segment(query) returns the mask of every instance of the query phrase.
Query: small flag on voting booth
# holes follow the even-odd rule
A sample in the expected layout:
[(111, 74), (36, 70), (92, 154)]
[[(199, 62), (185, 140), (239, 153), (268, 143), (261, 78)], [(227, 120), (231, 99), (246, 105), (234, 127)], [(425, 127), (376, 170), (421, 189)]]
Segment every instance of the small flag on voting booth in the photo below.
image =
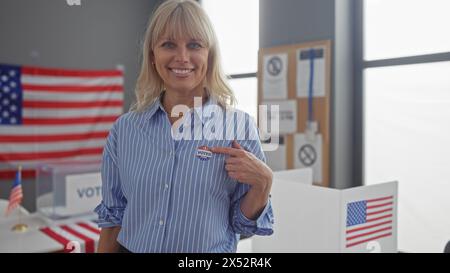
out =
[(393, 196), (383, 196), (383, 197), (347, 203), (346, 247), (348, 248), (382, 238), (392, 236), (393, 232), (393, 209), (394, 205), (393, 200)]

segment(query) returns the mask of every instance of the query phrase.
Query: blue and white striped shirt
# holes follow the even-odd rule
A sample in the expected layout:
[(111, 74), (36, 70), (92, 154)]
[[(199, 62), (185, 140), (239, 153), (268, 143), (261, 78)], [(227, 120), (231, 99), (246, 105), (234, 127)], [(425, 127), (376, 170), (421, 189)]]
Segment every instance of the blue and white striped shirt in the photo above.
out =
[[(123, 115), (116, 121), (110, 132), (103, 152), (102, 175), (102, 202), (94, 209), (99, 216), (99, 227), (121, 226), (117, 241), (132, 252), (235, 252), (240, 234), (247, 235), (272, 235), (273, 214), (270, 200), (256, 221), (245, 218), (240, 209), (240, 201), (249, 189), (249, 185), (235, 181), (228, 176), (224, 166), (225, 155), (215, 153), (206, 161), (195, 156), (199, 146), (213, 147), (222, 146), (231, 147), (232, 139), (227, 138), (213, 139), (207, 133), (200, 138), (175, 140), (167, 114), (158, 99), (148, 109), (140, 113), (130, 112)], [(193, 120), (201, 121), (201, 128), (209, 128), (211, 132), (216, 133), (217, 124), (222, 122), (224, 131), (227, 135), (231, 131), (236, 138), (238, 130), (244, 128), (246, 139), (239, 138), (238, 143), (261, 160), (265, 159), (259, 140), (250, 139), (250, 135), (257, 135), (256, 125), (246, 113), (234, 109), (234, 116), (240, 115), (245, 117), (246, 122), (230, 121), (218, 115), (208, 114), (213, 106), (218, 107), (215, 100), (210, 99), (200, 108), (194, 108), (183, 119), (189, 117)]]

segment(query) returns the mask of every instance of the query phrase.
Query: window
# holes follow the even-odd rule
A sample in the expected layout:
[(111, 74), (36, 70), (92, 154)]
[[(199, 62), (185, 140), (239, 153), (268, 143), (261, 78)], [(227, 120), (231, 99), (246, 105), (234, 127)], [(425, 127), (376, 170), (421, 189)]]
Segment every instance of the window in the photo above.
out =
[(247, 78), (233, 79), (229, 81), (233, 90), (237, 91), (238, 108), (241, 110), (246, 112), (256, 119), (257, 115), (257, 81), (256, 77), (251, 77)]
[(450, 2), (445, 0), (422, 1), (418, 0), (364, 0), (363, 12), (364, 59), (362, 63), (364, 86), (364, 141), (364, 180), (367, 185), (396, 180), (399, 184), (398, 223), (398, 247), (400, 251), (413, 252), (443, 252), (445, 245), (450, 239), (450, 159), (450, 80), (448, 76), (450, 69), (450, 37), (446, 34), (450, 19), (446, 14), (450, 7)]
[(366, 1), (364, 3), (364, 21), (365, 59), (370, 60), (392, 58), (417, 55), (429, 54), (439, 52), (444, 52), (450, 50), (450, 35), (447, 34), (450, 23), (450, 18), (447, 13), (450, 9), (450, 1), (446, 0), (398, 0), (392, 1), (380, 0)]
[(257, 108), (257, 82), (256, 78), (257, 64), (257, 57), (259, 46), (259, 0), (202, 0), (201, 3), (208, 14), (214, 26), (219, 42), (219, 46), (221, 51), (222, 63), (226, 74), (231, 77), (230, 82), (237, 99), (237, 108), (246, 112), (256, 118)]

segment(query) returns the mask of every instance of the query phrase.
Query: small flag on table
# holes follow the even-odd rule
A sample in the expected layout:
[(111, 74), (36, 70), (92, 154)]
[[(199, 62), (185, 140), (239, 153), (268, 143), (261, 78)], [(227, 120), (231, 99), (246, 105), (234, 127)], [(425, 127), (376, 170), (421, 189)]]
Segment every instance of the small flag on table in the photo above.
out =
[(21, 204), (23, 198), (23, 194), (21, 180), (21, 167), (19, 167), (16, 174), (13, 186), (12, 187), (9, 198), (9, 203), (6, 209), (5, 214), (7, 216), (16, 208)]

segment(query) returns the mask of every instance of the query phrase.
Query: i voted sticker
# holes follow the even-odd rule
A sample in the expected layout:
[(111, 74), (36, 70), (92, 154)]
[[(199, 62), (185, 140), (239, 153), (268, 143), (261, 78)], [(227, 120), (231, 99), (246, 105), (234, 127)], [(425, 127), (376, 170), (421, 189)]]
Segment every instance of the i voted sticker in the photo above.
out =
[(204, 161), (208, 160), (212, 157), (212, 153), (208, 147), (206, 146), (200, 146), (199, 148), (198, 146), (196, 153), (196, 157)]

